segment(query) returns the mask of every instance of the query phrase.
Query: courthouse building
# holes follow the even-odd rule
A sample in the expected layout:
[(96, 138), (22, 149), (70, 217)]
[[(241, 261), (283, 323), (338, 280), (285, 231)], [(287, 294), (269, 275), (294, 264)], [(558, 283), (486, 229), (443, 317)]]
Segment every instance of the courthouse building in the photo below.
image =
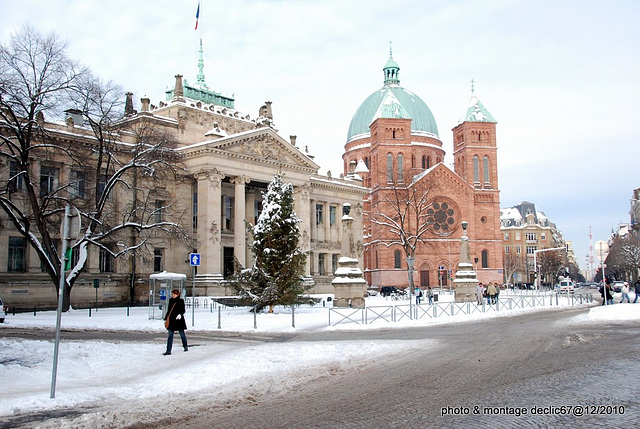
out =
[[(190, 85), (178, 74), (171, 90), (167, 91), (167, 99), (153, 106), (148, 98), (141, 99), (141, 111), (133, 111), (133, 94), (128, 92), (122, 122), (130, 128), (144, 126), (153, 128), (157, 133), (169, 133), (173, 138), (174, 146), (167, 148), (179, 171), (175, 180), (155, 184), (150, 196), (158, 208), (171, 205), (174, 218), (191, 237), (191, 245), (158, 235), (151, 239), (153, 256), (112, 258), (109, 253), (91, 247), (87, 269), (71, 292), (71, 305), (76, 306), (91, 305), (96, 298), (105, 303), (126, 303), (134, 294), (133, 301), (143, 303), (148, 300), (149, 274), (162, 271), (186, 274), (191, 286), (192, 272), (188, 257), (191, 252), (202, 255), (195, 279), (197, 295), (221, 295), (233, 293), (223, 280), (233, 272), (234, 257), (245, 267), (252, 263), (245, 223), (255, 224), (261, 209), (262, 193), (277, 173), (294, 186), (295, 210), (301, 221), (301, 248), (308, 252), (304, 281), (317, 293), (332, 293), (333, 272), (337, 269), (344, 232), (342, 222), (343, 205), (350, 205), (353, 231), (357, 231), (349, 251), (362, 262), (362, 204), (366, 190), (357, 176), (331, 177), (318, 174), (319, 167), (310, 155), (297, 144), (295, 135), (287, 139), (278, 134), (270, 101), (256, 111), (256, 116), (236, 111), (233, 99), (209, 89), (205, 83), (201, 63), (196, 85)], [(36, 252), (13, 230), (6, 214), (2, 211), (0, 220), (5, 227), (0, 230), (0, 270), (3, 274), (0, 284), (0, 294), (6, 305), (31, 308), (56, 305), (57, 299), (54, 286), (42, 269)], [(31, 174), (52, 185), (76, 182), (73, 162), (68, 159), (42, 160), (34, 158), (30, 162)], [(43, 123), (49, 134), (70, 144), (92, 145), (91, 130), (72, 108), (65, 123)], [(110, 198), (112, 211), (117, 214), (132, 201), (120, 190), (116, 189)], [(11, 165), (7, 162), (2, 167), (5, 185), (11, 176)], [(131, 143), (133, 136), (122, 132), (120, 144)]]

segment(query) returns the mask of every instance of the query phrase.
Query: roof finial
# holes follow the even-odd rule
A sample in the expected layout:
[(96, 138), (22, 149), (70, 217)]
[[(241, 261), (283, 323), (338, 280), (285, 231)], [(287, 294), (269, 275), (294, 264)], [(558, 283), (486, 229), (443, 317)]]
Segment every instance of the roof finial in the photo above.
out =
[(205, 82), (205, 77), (203, 71), (204, 67), (203, 54), (202, 42), (202, 38), (200, 38), (199, 58), (198, 63), (198, 67), (199, 71), (197, 77), (197, 83), (203, 88), (208, 88)]
[(392, 43), (390, 40), (390, 57), (389, 59), (383, 68), (385, 78), (384, 83), (385, 85), (394, 84), (399, 84), (399, 67), (397, 63), (393, 60), (392, 55)]
[(474, 84), (475, 82), (472, 78), (471, 83), (471, 89), (473, 95), (474, 93)]

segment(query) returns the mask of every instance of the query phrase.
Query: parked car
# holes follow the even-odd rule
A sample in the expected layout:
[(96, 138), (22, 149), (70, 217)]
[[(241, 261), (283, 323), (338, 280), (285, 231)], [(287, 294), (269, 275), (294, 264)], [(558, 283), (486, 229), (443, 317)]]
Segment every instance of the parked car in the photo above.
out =
[(4, 323), (4, 322), (6, 315), (6, 308), (3, 303), (1, 299), (0, 300), (0, 323)]
[(375, 296), (379, 294), (378, 288), (374, 287), (369, 287), (367, 290), (367, 296)]
[(380, 293), (383, 297), (387, 297), (393, 295), (401, 295), (405, 292), (400, 289), (396, 287), (392, 286), (383, 286), (380, 291)]
[(619, 293), (621, 292), (622, 288), (624, 285), (628, 286), (628, 283), (624, 281), (614, 281), (611, 286), (613, 291)]
[(558, 283), (557, 283), (555, 287), (556, 291), (561, 292), (573, 292), (575, 288), (575, 287), (574, 283), (570, 280), (562, 280)]

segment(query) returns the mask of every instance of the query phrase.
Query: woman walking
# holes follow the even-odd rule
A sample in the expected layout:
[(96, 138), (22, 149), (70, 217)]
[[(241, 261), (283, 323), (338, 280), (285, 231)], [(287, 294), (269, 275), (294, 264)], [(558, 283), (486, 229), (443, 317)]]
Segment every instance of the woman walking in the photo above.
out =
[(167, 331), (168, 329), (168, 334), (166, 352), (162, 355), (171, 355), (171, 353), (173, 342), (174, 331), (178, 331), (180, 335), (183, 347), (185, 352), (188, 351), (187, 339), (184, 332), (187, 328), (184, 316), (185, 310), (185, 305), (184, 301), (180, 296), (180, 292), (178, 289), (174, 289), (170, 292), (172, 296), (168, 304), (168, 312), (164, 319), (168, 321)]

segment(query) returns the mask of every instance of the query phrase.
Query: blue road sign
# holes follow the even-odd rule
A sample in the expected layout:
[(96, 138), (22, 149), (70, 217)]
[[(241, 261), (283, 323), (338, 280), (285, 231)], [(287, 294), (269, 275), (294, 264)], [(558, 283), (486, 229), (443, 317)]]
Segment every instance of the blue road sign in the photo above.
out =
[(199, 253), (191, 253), (189, 257), (191, 267), (192, 266), (200, 266), (200, 264), (201, 258)]

